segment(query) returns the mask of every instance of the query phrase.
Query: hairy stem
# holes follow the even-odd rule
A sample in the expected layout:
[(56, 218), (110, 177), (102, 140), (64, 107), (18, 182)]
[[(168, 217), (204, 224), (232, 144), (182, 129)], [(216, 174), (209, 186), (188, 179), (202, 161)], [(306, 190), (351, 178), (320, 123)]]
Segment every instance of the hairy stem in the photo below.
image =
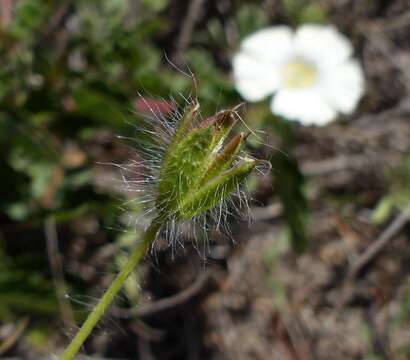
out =
[(128, 277), (144, 255), (147, 249), (154, 239), (158, 231), (162, 224), (163, 223), (156, 218), (151, 224), (146, 231), (142, 240), (133, 251), (127, 262), (118, 274), (110, 286), (89, 315), (79, 331), (61, 356), (59, 360), (71, 360), (78, 352), (80, 348), (98, 322), (104, 314), (118, 292)]

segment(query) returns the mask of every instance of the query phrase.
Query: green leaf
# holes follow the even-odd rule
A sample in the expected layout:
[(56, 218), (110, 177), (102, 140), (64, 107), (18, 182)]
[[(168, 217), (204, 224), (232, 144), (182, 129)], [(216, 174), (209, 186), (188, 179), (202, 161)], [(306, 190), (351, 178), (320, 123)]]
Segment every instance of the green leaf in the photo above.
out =
[(327, 19), (327, 13), (325, 8), (320, 4), (316, 2), (311, 2), (311, 3), (305, 6), (301, 11), (299, 15), (298, 22), (299, 24), (310, 23), (315, 23), (319, 24), (326, 23)]
[(376, 224), (380, 224), (384, 222), (390, 215), (394, 207), (394, 202), (392, 198), (388, 196), (386, 196), (381, 199), (377, 205), (375, 210), (372, 212), (371, 219), (372, 223)]
[(406, 280), (405, 290), (400, 299), (400, 303), (399, 304), (400, 306), (399, 311), (396, 318), (396, 322), (401, 323), (409, 320), (410, 318), (410, 278), (409, 276)]
[(295, 159), (280, 155), (271, 160), (272, 166), (272, 171), (274, 171), (274, 185), (284, 208), (284, 214), (290, 230), (293, 248), (298, 252), (302, 252), (306, 249), (307, 243), (306, 229), (308, 214), (308, 206), (306, 197), (304, 191), (305, 178), (301, 172)]
[(267, 14), (260, 5), (248, 4), (244, 4), (239, 10), (237, 14), (237, 22), (239, 30), (241, 37), (245, 36), (260, 29), (265, 27), (269, 25), (269, 20)]
[(0, 256), (0, 318), (15, 313), (23, 313), (30, 314), (37, 313), (47, 315), (57, 314), (58, 310), (58, 306), (52, 281), (45, 278), (43, 274), (39, 271), (39, 265), (33, 257), (19, 257), (11, 258), (4, 256)]
[(306, 23), (324, 23), (327, 19), (327, 15), (326, 10), (322, 4), (315, 0), (306, 1), (304, 0), (282, 0), (283, 6), (287, 14), (295, 27)]
[(292, 148), (295, 140), (293, 124), (287, 120), (282, 118), (274, 118), (270, 115), (267, 115), (266, 120), (267, 124), (272, 127), (275, 135), (279, 137), (280, 148), (283, 152), (290, 155), (278, 154), (271, 159), (273, 180), (274, 178), (273, 186), (280, 199), (284, 209), (284, 213), (290, 232), (293, 249), (298, 252), (302, 252), (306, 249), (308, 242), (306, 234), (306, 228), (309, 214), (308, 209), (308, 204), (304, 190), (305, 184), (305, 178), (301, 171), (297, 162), (290, 154)]
[(386, 171), (385, 174), (386, 187), (387, 187), (385, 195), (381, 198), (372, 214), (372, 221), (376, 224), (380, 224), (388, 218), (394, 208), (403, 209), (408, 206), (410, 199), (410, 156), (404, 156), (399, 165)]
[(153, 11), (158, 12), (164, 10), (168, 5), (169, 1), (167, 0), (142, 0), (143, 5), (148, 9)]
[(74, 91), (73, 96), (75, 103), (75, 113), (79, 115), (84, 116), (91, 120), (96, 125), (102, 124), (112, 129), (120, 130), (127, 125), (121, 110), (122, 105), (114, 98), (100, 91), (87, 87), (84, 88), (80, 88)]

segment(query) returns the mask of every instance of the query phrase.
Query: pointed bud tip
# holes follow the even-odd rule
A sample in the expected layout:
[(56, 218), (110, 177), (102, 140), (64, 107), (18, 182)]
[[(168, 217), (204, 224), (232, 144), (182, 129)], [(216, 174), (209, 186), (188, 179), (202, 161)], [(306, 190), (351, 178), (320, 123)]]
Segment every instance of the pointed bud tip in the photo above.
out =
[(228, 129), (234, 126), (237, 120), (234, 115), (234, 113), (230, 110), (222, 110), (216, 114), (201, 121), (199, 125), (198, 124), (198, 128), (207, 128), (205, 127), (215, 126), (218, 130), (223, 128)]
[(232, 110), (223, 110), (216, 115), (216, 125), (219, 127), (231, 127), (235, 124), (237, 120), (234, 116), (234, 114)]
[(247, 103), (243, 102), (241, 103), (240, 103), (234, 107), (233, 106), (232, 111), (236, 113), (237, 112)]
[(251, 135), (251, 131), (249, 131), (245, 133), (241, 133), (244, 134), (243, 137), (244, 142), (246, 139), (247, 141), (247, 138)]

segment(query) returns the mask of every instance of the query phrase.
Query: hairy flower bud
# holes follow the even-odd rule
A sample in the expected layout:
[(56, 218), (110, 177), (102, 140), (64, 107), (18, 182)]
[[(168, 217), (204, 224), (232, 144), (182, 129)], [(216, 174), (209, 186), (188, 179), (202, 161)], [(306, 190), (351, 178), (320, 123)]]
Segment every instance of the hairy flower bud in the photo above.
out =
[(256, 161), (247, 157), (241, 160), (236, 156), (245, 138), (244, 134), (237, 135), (223, 148), (223, 144), (236, 122), (236, 110), (224, 110), (194, 126), (199, 106), (194, 102), (185, 111), (172, 139), (164, 154), (159, 173), (158, 191), (156, 205), (161, 217), (167, 218), (171, 217), (178, 220), (187, 220), (210, 209), (225, 199), (242, 184), (248, 174), (254, 169)]

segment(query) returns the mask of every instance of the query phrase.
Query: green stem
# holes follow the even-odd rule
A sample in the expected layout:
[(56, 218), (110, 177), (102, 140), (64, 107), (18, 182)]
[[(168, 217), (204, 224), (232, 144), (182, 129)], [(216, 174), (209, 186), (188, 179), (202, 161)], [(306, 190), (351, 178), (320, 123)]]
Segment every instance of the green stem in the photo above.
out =
[(158, 231), (162, 224), (163, 223), (156, 218), (151, 224), (146, 231), (142, 240), (133, 251), (127, 262), (118, 274), (112, 283), (88, 317), (74, 338), (61, 356), (59, 360), (71, 360), (78, 352), (80, 348), (91, 332), (97, 323), (104, 314), (125, 281), (145, 254), (149, 246), (155, 238)]

